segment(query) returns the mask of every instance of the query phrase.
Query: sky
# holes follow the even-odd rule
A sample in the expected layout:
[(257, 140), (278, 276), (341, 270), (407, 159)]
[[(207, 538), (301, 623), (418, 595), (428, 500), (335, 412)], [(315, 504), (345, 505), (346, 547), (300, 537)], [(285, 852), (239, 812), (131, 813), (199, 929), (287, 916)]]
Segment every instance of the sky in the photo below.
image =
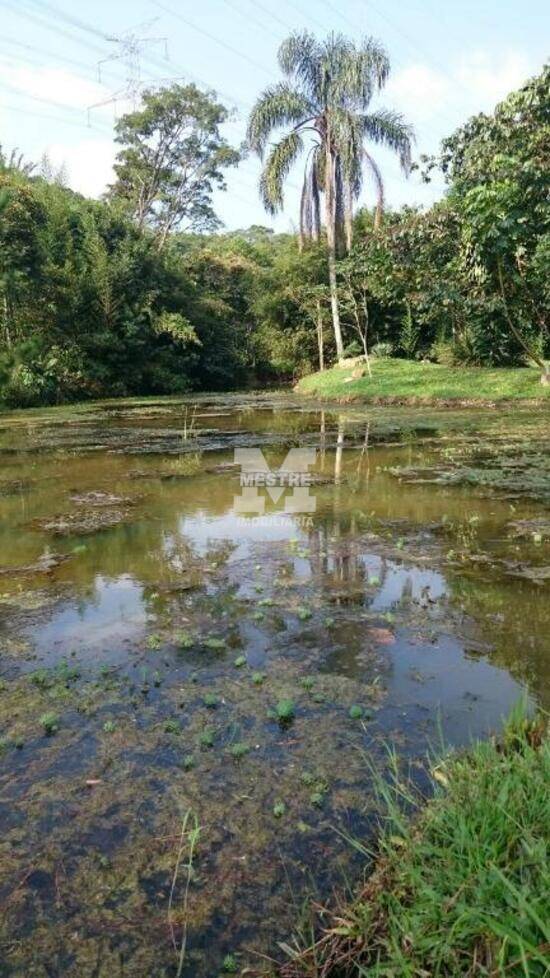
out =
[[(540, 0), (375, 0), (162, 0), (0, 0), (0, 144), (8, 152), (17, 147), (28, 160), (37, 161), (45, 152), (55, 166), (65, 168), (69, 185), (85, 195), (99, 197), (110, 181), (114, 156), (113, 124), (132, 105), (126, 96), (129, 80), (149, 85), (192, 82), (214, 91), (232, 113), (223, 133), (237, 147), (244, 138), (248, 110), (264, 88), (280, 79), (276, 57), (279, 44), (291, 31), (308, 28), (321, 38), (335, 30), (357, 40), (368, 34), (385, 43), (393, 68), (387, 85), (372, 106), (396, 109), (415, 127), (415, 156), (435, 151), (441, 140), (478, 111), (491, 111), (496, 103), (540, 69), (547, 58), (550, 33), (550, 5)], [(264, 212), (257, 190), (260, 161), (251, 155), (227, 175), (227, 192), (215, 192), (215, 209), (228, 230), (261, 224), (286, 232), (295, 226), (301, 173), (299, 164), (289, 177), (283, 212), (273, 219)], [(377, 148), (374, 155), (383, 172), (388, 205), (428, 205), (444, 193), (444, 185), (437, 179), (427, 186), (414, 173), (406, 180), (392, 154)], [(362, 202), (373, 204), (372, 191), (367, 185)], [(129, 64), (128, 47), (140, 49)]]

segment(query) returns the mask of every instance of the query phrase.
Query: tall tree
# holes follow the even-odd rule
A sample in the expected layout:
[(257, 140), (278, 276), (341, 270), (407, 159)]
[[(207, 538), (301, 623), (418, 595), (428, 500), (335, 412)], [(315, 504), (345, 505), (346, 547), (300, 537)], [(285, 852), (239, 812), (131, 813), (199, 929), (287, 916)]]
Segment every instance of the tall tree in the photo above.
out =
[[(292, 166), (307, 149), (300, 208), (300, 238), (319, 240), (321, 220), (320, 195), (324, 194), (324, 219), (327, 243), (332, 318), (338, 360), (344, 356), (338, 297), (336, 261), (339, 251), (352, 246), (352, 207), (360, 194), (365, 173), (370, 173), (377, 189), (377, 209), (380, 214), (383, 203), (383, 186), (380, 171), (365, 144), (371, 142), (387, 146), (396, 152), (405, 171), (409, 169), (412, 130), (398, 113), (383, 109), (369, 111), (373, 95), (384, 86), (390, 71), (388, 55), (382, 45), (372, 38), (366, 38), (357, 46), (341, 35), (332, 34), (322, 43), (307, 31), (292, 35), (281, 44), (277, 60), (286, 80), (265, 90), (254, 106), (248, 124), (248, 140), (251, 148), (263, 157), (269, 137), (274, 131), (290, 127), (270, 149), (261, 176), (260, 191), (266, 210), (274, 214), (283, 206), (283, 184)], [(312, 145), (306, 148), (305, 135), (311, 134)]]
[(221, 127), (228, 117), (228, 111), (208, 92), (204, 92), (191, 84), (144, 92), (140, 109), (122, 117), (116, 125), (116, 141), (122, 146), (115, 163), (116, 182), (110, 187), (110, 196), (126, 202), (140, 229), (148, 226), (155, 230), (159, 249), (164, 246), (170, 232), (180, 228), (195, 231), (214, 230), (219, 224), (211, 203), (214, 188), (225, 189), (223, 170), (239, 161), (240, 156), (221, 135)]

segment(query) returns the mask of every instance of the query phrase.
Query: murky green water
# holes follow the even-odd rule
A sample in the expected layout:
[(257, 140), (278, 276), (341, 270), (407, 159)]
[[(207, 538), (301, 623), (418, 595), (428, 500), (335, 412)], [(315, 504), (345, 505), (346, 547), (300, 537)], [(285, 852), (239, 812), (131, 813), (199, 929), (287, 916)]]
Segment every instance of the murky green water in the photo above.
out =
[[(416, 765), (441, 734), (453, 745), (494, 730), (521, 692), (548, 706), (550, 604), (548, 418), (520, 410), (478, 413), (353, 408), (324, 410), (290, 397), (229, 396), (191, 401), (133, 401), (0, 416), (0, 907), (0, 976), (174, 976), (184, 933), (188, 944), (182, 975), (212, 978), (228, 952), (256, 968), (291, 932), (304, 894), (316, 888), (324, 897), (361, 871), (353, 851), (335, 830), (367, 837), (374, 826), (370, 764), (384, 765), (387, 741)], [(271, 469), (279, 468), (291, 447), (316, 451), (308, 503), (291, 489), (257, 492), (263, 512), (247, 513), (234, 449), (261, 449)], [(174, 883), (182, 820), (189, 810), (198, 818), (202, 833), (190, 868), (187, 836)], [(291, 700), (289, 723), (277, 719), (277, 705)]]

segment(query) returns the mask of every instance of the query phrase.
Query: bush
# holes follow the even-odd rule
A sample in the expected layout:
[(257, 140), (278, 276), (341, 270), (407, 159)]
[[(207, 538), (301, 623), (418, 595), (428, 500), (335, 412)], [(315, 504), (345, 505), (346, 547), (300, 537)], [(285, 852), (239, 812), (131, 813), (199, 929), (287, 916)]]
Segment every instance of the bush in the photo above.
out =
[(381, 342), (374, 345), (371, 351), (372, 356), (378, 359), (388, 358), (392, 357), (394, 353), (394, 349), (392, 344), (388, 342)]

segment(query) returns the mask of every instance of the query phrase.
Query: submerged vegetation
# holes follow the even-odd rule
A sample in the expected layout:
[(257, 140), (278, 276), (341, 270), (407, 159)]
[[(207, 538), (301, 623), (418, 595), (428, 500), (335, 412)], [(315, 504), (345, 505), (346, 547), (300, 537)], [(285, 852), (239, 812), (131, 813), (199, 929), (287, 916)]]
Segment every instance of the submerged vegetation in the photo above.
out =
[[(198, 978), (221, 974), (228, 954), (242, 973), (259, 971), (293, 930), (299, 908), (311, 894), (315, 903), (361, 876), (364, 856), (348, 842), (353, 837), (374, 848), (377, 834), (375, 782), (387, 772), (387, 741), (422, 782), (426, 749), (442, 728), (457, 747), (499, 728), (500, 719), (526, 685), (541, 700), (548, 696), (548, 521), (542, 498), (547, 424), (535, 407), (505, 406), (498, 412), (387, 407), (316, 408), (297, 395), (242, 395), (183, 399), (113, 401), (11, 413), (0, 419), (0, 449), (6, 468), (0, 501), (3, 564), (0, 568), (0, 869), (0, 944), (14, 976), (43, 966), (71, 978), (96, 970), (99, 978), (121, 971), (130, 978), (158, 972)], [(310, 488), (317, 506), (306, 521), (280, 515), (290, 490), (261, 518), (235, 518), (233, 507), (239, 483), (233, 448), (260, 445), (271, 467), (281, 465), (290, 445), (320, 445)], [(97, 519), (82, 536), (75, 521), (59, 536), (54, 516), (110, 512), (117, 499), (133, 519), (104, 525)], [(188, 451), (198, 462), (179, 478), (165, 478), (170, 460), (182, 458), (182, 420), (195, 418)], [(460, 480), (467, 471), (481, 474), (478, 482)], [(190, 863), (189, 853), (195, 827), (201, 826)]]

